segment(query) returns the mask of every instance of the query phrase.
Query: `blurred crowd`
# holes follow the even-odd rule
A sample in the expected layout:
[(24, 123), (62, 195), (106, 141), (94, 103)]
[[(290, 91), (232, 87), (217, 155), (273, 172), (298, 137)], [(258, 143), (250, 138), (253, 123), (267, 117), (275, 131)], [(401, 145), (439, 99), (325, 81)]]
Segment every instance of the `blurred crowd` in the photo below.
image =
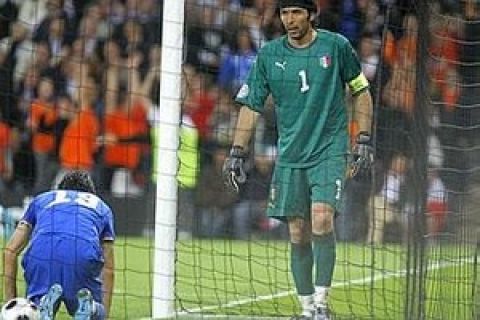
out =
[[(85, 169), (92, 173), (101, 192), (121, 196), (142, 196), (155, 185), (157, 160), (153, 149), (157, 146), (155, 125), (158, 120), (163, 0), (0, 0), (0, 195), (9, 192), (31, 195), (47, 190), (69, 169)], [(476, 154), (471, 151), (477, 144), (477, 108), (479, 65), (480, 10), (474, 0), (430, 2), (428, 24), (420, 36), (419, 27), (426, 18), (417, 16), (418, 6), (411, 0), (319, 0), (316, 22), (320, 28), (343, 33), (357, 49), (364, 73), (369, 80), (377, 108), (376, 117), (377, 178), (373, 190), (351, 183), (347, 186), (346, 212), (366, 212), (339, 219), (339, 237), (349, 240), (357, 240), (378, 224), (384, 225), (394, 219), (375, 220), (367, 204), (380, 194), (390, 207), (375, 205), (395, 215), (408, 214), (408, 188), (404, 187), (413, 176), (408, 172), (414, 157), (412, 143), (418, 101), (417, 88), (421, 87), (428, 102), (429, 187), (426, 192), (442, 205), (432, 206), (428, 216), (446, 216), (447, 191), (464, 188)], [(264, 211), (276, 149), (275, 113), (271, 102), (259, 124), (252, 147), (255, 151), (249, 162), (249, 182), (239, 195), (228, 194), (222, 184), (220, 170), (231, 142), (237, 111), (232, 98), (243, 82), (262, 44), (282, 34), (283, 30), (276, 9), (276, 0), (186, 0), (186, 35), (182, 93), (182, 117), (179, 152), (179, 219), (180, 235), (249, 237), (267, 232), (281, 236), (285, 231), (278, 223), (265, 218)], [(429, 232), (437, 233), (445, 229), (442, 221), (435, 219)], [(424, 56), (417, 53), (417, 43), (426, 42), (428, 49)], [(383, 241), (383, 237), (370, 235), (371, 241)]]

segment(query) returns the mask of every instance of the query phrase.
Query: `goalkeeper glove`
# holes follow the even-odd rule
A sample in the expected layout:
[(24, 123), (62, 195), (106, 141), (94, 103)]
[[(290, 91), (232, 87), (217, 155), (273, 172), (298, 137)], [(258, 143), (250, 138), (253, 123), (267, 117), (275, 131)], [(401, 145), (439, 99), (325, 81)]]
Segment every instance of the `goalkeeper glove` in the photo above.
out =
[(364, 132), (360, 132), (357, 137), (355, 146), (353, 148), (352, 152), (351, 177), (358, 181), (364, 180), (370, 177), (371, 173), (371, 168), (373, 164), (374, 158), (374, 151), (371, 145), (371, 139), (370, 134)]
[(222, 172), (224, 183), (228, 189), (232, 192), (239, 193), (240, 185), (245, 183), (247, 178), (244, 166), (247, 155), (243, 147), (239, 146), (233, 146), (230, 151), (229, 155), (226, 159), (224, 163)]

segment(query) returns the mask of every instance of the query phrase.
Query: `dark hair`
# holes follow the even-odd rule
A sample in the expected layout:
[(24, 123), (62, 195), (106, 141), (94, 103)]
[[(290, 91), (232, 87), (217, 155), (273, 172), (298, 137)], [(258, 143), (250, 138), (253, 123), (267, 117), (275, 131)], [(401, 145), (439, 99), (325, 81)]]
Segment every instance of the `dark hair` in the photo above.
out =
[(317, 11), (317, 7), (313, 0), (280, 0), (279, 3), (279, 8), (281, 9), (287, 7), (298, 7), (303, 8), (309, 11), (310, 12), (315, 12)]
[(79, 170), (69, 171), (71, 172), (66, 173), (58, 185), (58, 189), (63, 190), (71, 190), (87, 192), (94, 194), (96, 193), (96, 189), (90, 174), (86, 171)]

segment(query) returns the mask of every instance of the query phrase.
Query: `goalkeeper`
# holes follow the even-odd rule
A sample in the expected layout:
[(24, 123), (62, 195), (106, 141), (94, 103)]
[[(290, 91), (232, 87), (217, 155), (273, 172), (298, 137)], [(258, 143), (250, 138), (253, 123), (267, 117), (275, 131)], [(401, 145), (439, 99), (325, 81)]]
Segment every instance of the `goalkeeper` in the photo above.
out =
[(16, 229), (5, 249), (5, 296), (7, 300), (17, 296), (16, 280), (17, 266), (17, 258), (27, 244), (29, 245), (22, 260), (22, 265), (27, 286), (26, 290), (27, 298), (39, 305), (42, 320), (53, 320), (62, 300), (69, 314), (77, 320), (96, 319), (104, 319), (108, 318), (112, 295), (114, 259), (113, 247), (114, 233), (112, 211), (95, 193), (95, 187), (88, 173), (84, 171), (73, 171), (66, 174), (59, 184), (58, 189), (40, 194), (34, 198)]
[(353, 178), (360, 179), (369, 174), (373, 159), (370, 137), (372, 117), (372, 100), (368, 89), (369, 84), (362, 72), (357, 55), (348, 40), (341, 35), (312, 27), (316, 10), (313, 0), (279, 0), (280, 18), (287, 34), (268, 43), (260, 50), (246, 82), (236, 95), (236, 102), (242, 104), (230, 154), (224, 164), (223, 172), (226, 185), (236, 192), (246, 178), (244, 162), (248, 152), (247, 147), (254, 130), (257, 118), (263, 110), (265, 101), (271, 93), (276, 107), (278, 135), (278, 156), (271, 184), (267, 211), (268, 215), (288, 223), (291, 245), (291, 269), (302, 310), (302, 314), (291, 319), (330, 319), (327, 301), (328, 292), (331, 286), (336, 254), (335, 249), (334, 216), (339, 204), (347, 171), (347, 156), (349, 147), (348, 121), (345, 100), (346, 84), (353, 97), (354, 110), (353, 119), (358, 125), (359, 131), (353, 151), (353, 161), (350, 173)]

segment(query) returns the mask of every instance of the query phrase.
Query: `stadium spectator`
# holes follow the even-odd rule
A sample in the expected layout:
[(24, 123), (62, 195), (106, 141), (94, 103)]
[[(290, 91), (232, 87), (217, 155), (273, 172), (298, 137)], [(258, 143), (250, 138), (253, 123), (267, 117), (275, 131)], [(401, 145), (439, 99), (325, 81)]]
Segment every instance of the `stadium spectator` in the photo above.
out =
[(238, 195), (229, 191), (222, 182), (222, 167), (228, 153), (228, 149), (224, 146), (218, 145), (213, 149), (212, 162), (204, 165), (200, 173), (196, 194), (196, 202), (198, 218), (196, 220), (198, 224), (196, 233), (202, 237), (212, 238), (213, 237), (225, 237), (229, 235), (228, 223), (232, 215), (233, 206), (238, 199)]
[(19, 11), (17, 19), (20, 23), (21, 21), (25, 27), (28, 28), (30, 36), (35, 31), (47, 15), (47, 0), (22, 0), (19, 6)]
[(71, 97), (67, 94), (59, 94), (56, 99), (57, 119), (54, 125), (53, 131), (56, 138), (55, 143), (55, 149), (54, 156), (59, 164), (59, 152), (62, 141), (64, 134), (65, 129), (76, 114), (76, 106), (74, 102)]
[(255, 59), (256, 53), (256, 47), (249, 30), (245, 28), (242, 28), (237, 31), (234, 43), (229, 51), (224, 56), (219, 69), (218, 84), (221, 88), (232, 93), (237, 92), (240, 87), (244, 82)]
[(137, 52), (126, 60), (128, 69), (130, 74), (130, 80), (128, 84), (128, 89), (119, 90), (120, 83), (118, 75), (119, 65), (111, 65), (107, 71), (107, 88), (105, 91), (105, 99), (104, 132), (105, 136), (108, 141), (105, 146), (103, 155), (104, 167), (102, 170), (102, 184), (105, 190), (111, 190), (112, 186), (112, 179), (116, 170), (120, 168), (125, 169), (129, 177), (133, 177), (134, 173), (139, 169), (141, 163), (142, 153), (142, 144), (149, 143), (149, 130), (146, 115), (151, 103), (148, 96), (153, 81), (157, 75), (153, 67), (142, 84), (138, 69), (143, 57)]
[(69, 59), (60, 59), (63, 57), (54, 57), (52, 56), (47, 42), (39, 42), (34, 44), (34, 49), (33, 54), (31, 57), (30, 65), (34, 66), (36, 71), (40, 77), (46, 76), (50, 78), (54, 81), (55, 87), (55, 91), (60, 93), (65, 91), (66, 83), (67, 82), (66, 77), (64, 73), (64, 66), (68, 63)]
[(94, 156), (98, 149), (97, 141), (100, 131), (100, 123), (93, 109), (93, 104), (96, 98), (97, 92), (94, 81), (89, 77), (85, 77), (75, 101), (78, 106), (73, 117), (64, 130), (59, 149), (59, 159), (61, 168), (57, 174), (55, 181), (57, 183), (61, 180), (65, 173), (71, 170), (85, 170), (89, 172), (93, 171), (94, 161)]
[(78, 35), (72, 44), (71, 52), (71, 58), (75, 58), (80, 61), (83, 59), (92, 59), (97, 52), (98, 48), (100, 45), (100, 40), (97, 34), (98, 25), (99, 23), (98, 18), (92, 15), (88, 16), (88, 15), (82, 18), (79, 25), (78, 31)]
[(24, 75), (15, 92), (16, 98), (16, 106), (15, 110), (16, 116), (12, 119), (12, 123), (15, 123), (15, 125), (24, 129), (26, 125), (26, 119), (27, 119), (31, 104), (34, 100), (36, 96), (36, 89), (38, 85), (39, 79), (39, 74), (38, 69), (34, 66), (30, 65), (27, 69)]
[[(267, 23), (268, 17), (259, 16), (255, 8), (243, 8), (239, 13), (239, 17), (238, 21), (239, 25), (239, 28), (244, 28), (249, 31), (249, 35), (253, 44), (256, 49), (260, 47), (266, 42), (266, 37), (264, 28), (266, 23)], [(235, 39), (233, 39), (233, 47), (235, 47)], [(229, 47), (232, 49), (232, 46)]]
[(215, 107), (217, 95), (217, 87), (211, 85), (211, 84), (208, 80), (208, 76), (201, 72), (198, 72), (194, 69), (188, 68), (189, 75), (187, 81), (184, 99), (184, 112), (190, 116), (199, 132), (202, 144), (208, 137), (210, 130), (209, 124), (210, 124), (212, 115)]
[(31, 55), (30, 65), (34, 66), (40, 74), (42, 74), (51, 67), (52, 56), (47, 42), (35, 42), (34, 45), (33, 51)]
[(428, 171), (428, 181), (427, 202), (426, 207), (427, 229), (427, 236), (434, 239), (444, 230), (445, 226), (446, 218), (448, 211), (448, 200), (446, 188), (439, 174), (438, 168), (431, 167)]
[[(402, 24), (399, 30), (393, 30), (396, 31), (401, 32), (401, 36), (396, 40), (396, 34), (390, 30), (387, 31), (385, 38), (383, 54), (383, 58), (386, 64), (391, 66), (399, 60), (405, 59), (412, 63), (415, 63), (417, 59), (418, 24), (418, 20), (416, 16), (411, 14), (408, 14), (403, 17)], [(404, 57), (400, 57), (401, 54)]]
[(215, 24), (215, 7), (206, 5), (200, 10), (199, 14), (200, 16), (198, 24), (192, 25), (187, 29), (187, 40), (188, 42), (186, 58), (186, 62), (195, 66), (200, 72), (205, 73), (215, 78), (217, 76), (219, 67), (221, 62), (222, 54), (227, 42), (225, 35), (225, 30), (220, 29)]
[(113, 291), (114, 275), (114, 258), (113, 243), (115, 236), (112, 210), (96, 194), (95, 186), (87, 172), (73, 171), (66, 174), (58, 185), (57, 189), (40, 194), (33, 199), (6, 246), (4, 253), (4, 268), (5, 298), (8, 300), (18, 296), (16, 280), (17, 276), (17, 261), (24, 248), (29, 245), (23, 256), (22, 265), (27, 286), (26, 296), (39, 306), (42, 320), (53, 320), (62, 302), (64, 303), (69, 314), (77, 319), (108, 319)]
[(281, 228), (279, 221), (268, 217), (265, 214), (267, 206), (267, 202), (269, 191), (269, 185), (272, 175), (274, 163), (274, 154), (269, 154), (267, 150), (262, 154), (255, 154), (252, 167), (248, 173), (248, 177), (251, 183), (247, 184), (240, 195), (240, 200), (234, 206), (232, 212), (232, 225), (231, 227), (233, 239), (249, 240), (256, 233), (261, 236), (269, 235), (274, 236), (278, 236)]
[[(149, 49), (153, 44), (160, 44), (162, 39), (163, 17), (163, 1), (150, 0), (146, 0), (138, 1), (137, 19), (142, 27), (145, 35), (146, 35), (146, 41), (149, 45), (148, 46)], [(128, 14), (128, 8), (127, 10), (127, 16)]]
[(359, 19), (361, 22), (360, 32), (373, 34), (375, 37), (379, 37), (382, 33), (385, 21), (384, 14), (379, 5), (379, 1), (375, 0), (358, 0), (357, 4), (360, 15)]
[(50, 187), (58, 169), (58, 162), (54, 155), (55, 151), (55, 136), (54, 127), (57, 120), (57, 112), (55, 104), (54, 89), (53, 81), (48, 78), (44, 77), (39, 81), (38, 88), (38, 96), (32, 103), (29, 114), (28, 123), (27, 125), (32, 136), (32, 148), (35, 159), (35, 173), (34, 192), (35, 194), (47, 191)]
[(230, 144), (233, 140), (233, 133), (238, 113), (232, 101), (230, 92), (224, 90), (220, 90), (218, 99), (209, 122), (210, 129), (207, 138), (207, 145), (211, 144), (215, 145), (219, 144), (224, 145)]
[(151, 44), (146, 41), (146, 36), (142, 27), (137, 21), (133, 19), (129, 19), (122, 25), (119, 31), (119, 35), (117, 40), (120, 46), (122, 53), (124, 57), (131, 55), (135, 52), (148, 52)]
[(69, 17), (64, 7), (64, 0), (47, 0), (46, 4), (47, 14), (41, 22), (37, 29), (35, 29), (31, 39), (35, 42), (47, 42), (55, 56), (68, 46), (73, 40), (75, 36), (75, 21), (73, 21), (72, 17)]
[[(28, 35), (28, 30), (23, 23), (17, 21), (12, 23), (9, 37), (5, 37), (0, 40), (0, 51), (9, 56), (11, 60), (7, 63), (12, 63), (13, 81), (14, 88), (17, 88), (19, 82), (24, 75), (27, 68), (31, 60), (33, 48), (33, 44)], [(0, 65), (2, 64), (2, 60), (0, 57)]]
[(407, 224), (405, 224), (406, 216), (402, 213), (401, 198), (401, 193), (409, 165), (409, 160), (403, 153), (396, 153), (393, 157), (386, 173), (381, 188), (377, 193), (373, 194), (368, 205), (369, 211), (369, 225), (367, 239), (367, 243), (376, 244), (378, 245), (383, 243), (385, 234), (385, 226), (393, 222), (398, 222), (403, 230)]
[(317, 0), (317, 5), (318, 9), (317, 13), (316, 22), (318, 27), (329, 31), (338, 32), (338, 28), (340, 23), (340, 7), (342, 3), (337, 1), (327, 0)]
[(433, 12), (429, 27), (429, 31), (431, 34), (429, 46), (428, 48), (429, 58), (427, 66), (432, 78), (432, 85), (435, 93), (443, 91), (444, 85), (448, 85), (445, 80), (448, 73), (451, 69), (457, 69), (456, 61), (460, 61), (461, 53), (461, 46), (459, 45), (460, 35), (462, 31), (458, 23), (453, 15), (447, 15), (440, 12)]
[(283, 28), (280, 20), (276, 11), (278, 3), (278, 0), (256, 0), (253, 4), (252, 8), (247, 8), (243, 10), (243, 19), (241, 17), (242, 25), (246, 26), (247, 25), (262, 32), (252, 32), (252, 36), (257, 46), (258, 47), (262, 47), (264, 40), (270, 40), (276, 38), (282, 34)]
[(352, 44), (355, 48), (357, 46), (360, 35), (361, 27), (360, 29), (361, 20), (359, 19), (360, 13), (357, 3), (357, 0), (343, 0), (341, 3), (341, 7), (339, 27), (339, 32), (347, 38)]
[(359, 46), (358, 50), (361, 63), (362, 71), (365, 75), (371, 85), (371, 92), (376, 92), (376, 85), (380, 60), (379, 52), (380, 44), (380, 40), (376, 38), (373, 34), (367, 33), (363, 33), (359, 41)]
[(398, 52), (392, 66), (391, 74), (382, 90), (381, 101), (382, 106), (379, 110), (379, 114), (378, 147), (381, 158), (388, 162), (390, 157), (389, 152), (389, 144), (395, 141), (396, 151), (406, 153), (411, 151), (411, 143), (409, 136), (412, 124), (416, 102), (415, 91), (416, 93), (416, 68), (415, 59), (412, 60), (408, 52), (403, 50)]
[(13, 154), (18, 148), (19, 137), (18, 136), (19, 132), (16, 128), (12, 127), (6, 122), (0, 118), (0, 193), (5, 192), (6, 188), (14, 184)]
[(460, 74), (462, 75), (463, 83), (476, 86), (478, 84), (478, 80), (480, 76), (480, 68), (479, 63), (480, 61), (478, 53), (480, 49), (480, 5), (474, 0), (466, 0), (462, 14), (462, 18), (466, 19), (464, 24), (461, 41), (462, 46), (461, 51), (462, 52), (460, 61), (464, 62), (460, 66)]

